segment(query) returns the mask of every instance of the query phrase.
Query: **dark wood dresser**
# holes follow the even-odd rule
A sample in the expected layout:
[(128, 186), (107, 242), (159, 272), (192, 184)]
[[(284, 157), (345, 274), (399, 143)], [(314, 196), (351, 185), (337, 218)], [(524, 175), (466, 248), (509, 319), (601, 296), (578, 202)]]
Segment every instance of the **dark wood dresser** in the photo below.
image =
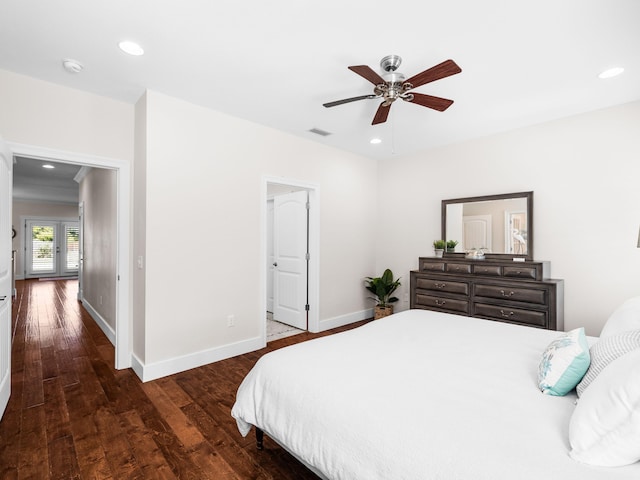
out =
[(548, 262), (537, 262), (533, 261), (519, 262), (489, 259), (479, 260), (470, 260), (463, 257), (419, 257), (419, 270), (410, 272), (410, 308), (434, 310), (554, 330), (564, 330), (563, 280), (548, 278), (549, 266)]

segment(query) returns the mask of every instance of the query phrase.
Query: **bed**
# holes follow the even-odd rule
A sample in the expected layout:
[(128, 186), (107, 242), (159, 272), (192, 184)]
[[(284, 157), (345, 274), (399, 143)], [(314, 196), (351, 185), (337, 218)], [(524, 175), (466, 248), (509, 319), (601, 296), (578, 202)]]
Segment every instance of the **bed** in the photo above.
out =
[[(321, 478), (334, 480), (419, 479), (440, 480), (587, 479), (640, 479), (639, 462), (613, 468), (588, 464), (571, 457), (570, 426), (577, 399), (575, 389), (563, 396), (542, 394), (538, 386), (541, 355), (564, 333), (424, 310), (407, 310), (345, 332), (286, 347), (262, 356), (240, 385), (232, 412), (241, 434), (246, 436), (253, 427), (271, 437)], [(586, 401), (601, 379), (596, 377), (579, 399)], [(597, 343), (598, 339), (587, 337), (588, 347)], [(640, 410), (639, 403), (629, 408)], [(631, 423), (637, 427), (637, 417)]]

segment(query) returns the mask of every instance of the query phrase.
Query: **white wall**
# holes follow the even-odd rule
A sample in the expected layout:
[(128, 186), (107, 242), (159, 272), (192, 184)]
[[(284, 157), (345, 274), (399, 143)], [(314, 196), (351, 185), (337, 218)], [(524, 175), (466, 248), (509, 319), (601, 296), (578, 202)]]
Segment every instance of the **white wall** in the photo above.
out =
[[(150, 365), (258, 338), (265, 322), (261, 230), (261, 216), (265, 208), (265, 191), (261, 190), (265, 176), (286, 178), (319, 185), (320, 202), (320, 320), (368, 310), (372, 305), (367, 301), (361, 278), (375, 273), (375, 240), (371, 240), (375, 228), (376, 210), (377, 166), (375, 161), (336, 150), (262, 126), (235, 118), (148, 90), (146, 97), (146, 178), (145, 341), (144, 352), (134, 351), (141, 362)], [(226, 317), (235, 314), (235, 327), (227, 328)]]
[(80, 201), (84, 203), (83, 256), (83, 269), (82, 300), (86, 307), (91, 308), (93, 314), (99, 315), (99, 319), (108, 325), (110, 330), (115, 331), (116, 325), (116, 286), (113, 280), (118, 272), (116, 263), (117, 255), (117, 216), (116, 179), (117, 175), (115, 170), (92, 168), (88, 174), (80, 181)]
[(133, 156), (133, 106), (128, 104), (6, 71), (0, 69), (0, 134), (5, 141), (52, 149), (132, 161)]
[[(416, 269), (418, 256), (432, 256), (432, 241), (440, 237), (440, 203), (443, 199), (534, 190), (534, 259), (550, 261), (552, 277), (565, 279), (565, 330), (584, 325), (590, 335), (598, 335), (609, 314), (626, 298), (640, 294), (640, 249), (636, 248), (640, 223), (640, 101), (442, 148), (415, 155), (380, 162), (379, 185), (394, 202), (380, 204), (380, 217), (388, 219), (377, 253), (378, 269), (389, 267), (404, 278), (403, 291), (408, 291), (410, 270)], [(408, 304), (401, 302), (401, 307), (408, 308)]]

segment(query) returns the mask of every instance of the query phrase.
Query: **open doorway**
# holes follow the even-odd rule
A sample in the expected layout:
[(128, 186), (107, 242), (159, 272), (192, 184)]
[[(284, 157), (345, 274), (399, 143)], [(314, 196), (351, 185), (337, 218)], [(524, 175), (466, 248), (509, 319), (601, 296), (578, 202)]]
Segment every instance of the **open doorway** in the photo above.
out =
[(317, 186), (289, 180), (277, 179), (265, 179), (265, 223), (264, 230), (265, 270), (265, 296), (264, 303), (266, 307), (265, 340), (270, 341), (306, 331), (318, 331), (318, 304), (317, 285), (318, 239)]
[[(110, 172), (113, 176), (114, 194), (112, 205), (115, 229), (113, 254), (115, 266), (110, 275), (109, 282), (111, 286), (115, 300), (114, 315), (114, 325), (110, 338), (115, 347), (115, 368), (120, 369), (131, 367), (131, 352), (129, 326), (129, 303), (130, 253), (129, 236), (131, 167), (129, 163), (121, 160), (66, 152), (26, 145), (7, 143), (14, 158), (18, 157), (68, 165), (82, 166)], [(83, 259), (81, 254), (78, 259), (81, 271)], [(82, 233), (80, 232), (79, 242), (82, 242)], [(97, 297), (97, 304), (103, 299)], [(78, 212), (78, 204), (75, 211)]]

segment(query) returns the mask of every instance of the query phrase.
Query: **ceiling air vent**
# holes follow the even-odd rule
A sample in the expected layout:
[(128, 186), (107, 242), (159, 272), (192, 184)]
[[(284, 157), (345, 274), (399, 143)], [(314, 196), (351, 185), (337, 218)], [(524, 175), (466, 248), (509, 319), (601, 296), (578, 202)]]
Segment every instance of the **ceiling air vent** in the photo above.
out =
[(317, 128), (313, 128), (307, 131), (322, 136), (326, 136), (324, 137), (331, 135), (331, 133)]

